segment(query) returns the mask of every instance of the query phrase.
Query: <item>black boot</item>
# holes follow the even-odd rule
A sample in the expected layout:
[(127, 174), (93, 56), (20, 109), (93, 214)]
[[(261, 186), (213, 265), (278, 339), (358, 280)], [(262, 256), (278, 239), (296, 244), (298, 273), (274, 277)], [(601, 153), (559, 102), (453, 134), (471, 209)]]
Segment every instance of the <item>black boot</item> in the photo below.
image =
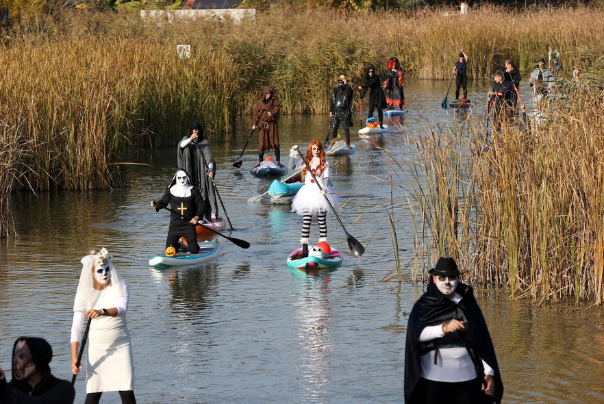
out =
[(308, 257), (308, 244), (303, 244), (302, 247), (302, 258)]
[(379, 124), (380, 129), (384, 129), (383, 124), (381, 121)]

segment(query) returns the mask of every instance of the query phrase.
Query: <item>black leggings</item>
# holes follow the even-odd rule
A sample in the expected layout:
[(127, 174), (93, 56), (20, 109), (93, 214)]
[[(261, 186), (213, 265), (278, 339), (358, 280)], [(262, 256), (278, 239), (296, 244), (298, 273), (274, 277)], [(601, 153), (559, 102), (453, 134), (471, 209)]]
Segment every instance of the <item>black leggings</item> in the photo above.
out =
[(370, 103), (368, 113), (368, 117), (372, 117), (374, 112), (374, 109), (377, 109), (378, 116), (378, 120), (381, 125), (383, 122), (383, 110), (381, 106), (382, 105), (379, 105), (377, 106), (372, 103)]
[[(347, 146), (350, 145), (350, 129), (347, 127), (343, 128), (345, 136), (347, 145)], [(332, 129), (332, 140), (337, 138), (337, 132), (338, 128), (337, 127)]]
[[(136, 400), (133, 391), (129, 390), (130, 391), (119, 391), (120, 396), (122, 404), (136, 404)], [(101, 398), (102, 392), (98, 392), (96, 393), (89, 393), (86, 395), (85, 404), (98, 404)]]
[(463, 98), (467, 98), (467, 75), (465, 74), (462, 75), (458, 74), (456, 76), (456, 100), (460, 99), (459, 98), (460, 88), (464, 89), (463, 90)]
[[(280, 148), (279, 146), (275, 146), (274, 149), (276, 162), (280, 162)], [(259, 152), (259, 162), (262, 162), (264, 158), (264, 152)]]

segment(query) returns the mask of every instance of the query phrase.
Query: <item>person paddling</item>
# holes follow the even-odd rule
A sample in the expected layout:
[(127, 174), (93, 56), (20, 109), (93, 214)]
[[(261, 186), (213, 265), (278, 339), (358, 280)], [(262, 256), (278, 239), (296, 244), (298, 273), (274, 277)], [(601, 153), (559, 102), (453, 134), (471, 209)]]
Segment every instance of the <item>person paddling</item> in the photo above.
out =
[(513, 110), (516, 111), (517, 101), (518, 101), (517, 92), (519, 89), (520, 83), (522, 79), (520, 72), (519, 72), (511, 59), (506, 59), (505, 63), (504, 82), (508, 82), (512, 83), (512, 93), (511, 97)]
[(501, 71), (497, 71), (494, 75), (494, 84), (492, 90), (488, 92), (489, 100), (489, 112), (493, 112), (493, 124), (495, 129), (499, 130), (504, 120), (508, 118), (512, 108), (512, 95), (513, 93), (512, 82), (504, 82), (504, 76)]
[(401, 67), (399, 59), (395, 57), (389, 59), (387, 64), (388, 72), (386, 79), (383, 84), (384, 89), (386, 90), (388, 94), (386, 98), (387, 105), (390, 110), (395, 108), (402, 109), (405, 104), (405, 99), (403, 85), (403, 70)]
[(166, 241), (166, 248), (174, 247), (177, 252), (180, 246), (179, 241), (181, 237), (184, 237), (187, 243), (188, 252), (195, 254), (200, 250), (197, 241), (195, 226), (202, 216), (206, 206), (206, 202), (197, 188), (191, 185), (189, 177), (186, 171), (182, 170), (178, 170), (163, 196), (159, 201), (151, 200), (151, 206), (157, 209), (163, 209), (170, 205), (171, 214), (168, 235)]
[(343, 129), (346, 139), (346, 146), (350, 149), (350, 128), (352, 125), (352, 114), (351, 109), (353, 94), (352, 88), (348, 84), (346, 77), (342, 74), (337, 81), (337, 87), (333, 88), (331, 96), (330, 109), (330, 126), (332, 130), (332, 141), (337, 138), (337, 133), (338, 129)]
[(274, 148), (276, 163), (281, 166), (280, 159), (280, 146), (279, 139), (278, 120), (280, 112), (280, 102), (274, 95), (274, 91), (272, 87), (268, 86), (264, 86), (262, 99), (257, 102), (254, 108), (254, 122), (252, 129), (259, 128), (258, 147), (259, 163), (264, 162), (264, 153)]
[[(310, 233), (310, 229), (313, 215), (317, 217), (320, 235), (319, 242), (327, 242), (327, 234), (326, 213), (330, 208), (328, 203), (324, 196), (326, 195), (333, 207), (338, 210), (339, 202), (337, 196), (333, 194), (329, 182), (329, 164), (325, 158), (325, 151), (323, 146), (319, 140), (312, 140), (308, 146), (304, 161), (299, 161), (296, 165), (296, 160), (299, 156), (299, 145), (293, 146), (290, 151), (290, 156), (289, 169), (298, 169), (302, 168), (301, 181), (305, 183), (292, 200), (292, 212), (295, 212), (303, 217), (302, 236), (300, 242), (302, 245), (302, 257), (308, 256), (308, 249)], [(322, 189), (319, 189), (312, 175), (308, 170), (304, 162), (307, 163)]]
[[(455, 64), (454, 73), (456, 73), (456, 85), (455, 102), (461, 102), (459, 101), (467, 102), (467, 84), (468, 80), (467, 75), (467, 68), (468, 58), (464, 51), (460, 49), (458, 57), (458, 60)], [(461, 100), (459, 97), (461, 88), (463, 91), (463, 96)]]
[(360, 99), (363, 99), (368, 89), (370, 90), (368, 116), (372, 118), (375, 109), (377, 109), (379, 125), (380, 129), (384, 129), (383, 124), (383, 109), (387, 106), (385, 97), (381, 85), (381, 80), (379, 76), (375, 71), (374, 67), (370, 66), (367, 71), (365, 83), (363, 86), (357, 86), (360, 91)]

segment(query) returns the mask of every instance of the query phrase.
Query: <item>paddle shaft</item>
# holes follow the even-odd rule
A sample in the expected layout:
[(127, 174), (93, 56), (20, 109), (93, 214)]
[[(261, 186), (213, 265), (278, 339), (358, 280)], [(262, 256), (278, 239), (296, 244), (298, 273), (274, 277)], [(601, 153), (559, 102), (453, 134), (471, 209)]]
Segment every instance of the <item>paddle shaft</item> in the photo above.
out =
[[(250, 247), (250, 243), (244, 240), (233, 238), (225, 235), (207, 226), (206, 226), (198, 221), (198, 222), (195, 224), (203, 227), (211, 232), (212, 232), (227, 239), (242, 248), (246, 249)], [(175, 211), (170, 208), (165, 207), (161, 207), (159, 208), (167, 210), (175, 214), (180, 216), (180, 213), (179, 213)]]
[[(81, 343), (76, 364), (76, 368), (79, 368), (81, 364), (81, 361), (87, 340), (89, 332), (92, 319), (93, 318), (89, 318), (86, 327)], [(73, 374), (71, 384), (74, 385), (77, 377), (77, 374)]]
[[(322, 194), (331, 209), (341, 226), (348, 238), (348, 239), (352, 238), (354, 239), (347, 231), (344, 225), (330, 201), (326, 194)], [(315, 175), (312, 171), (309, 165), (306, 161), (304, 157), (298, 147), (298, 153), (302, 158), (302, 160), (306, 167), (308, 171), (314, 179), (315, 183), (322, 192), (324, 190), (323, 189), (319, 183)]]
[(487, 387), (487, 382), (484, 377), (484, 367), (480, 358), (476, 356), (475, 352), (469, 345), (466, 339), (464, 333), (467, 331), (463, 330), (458, 330), (458, 333), (472, 361), (475, 368), (476, 374), (477, 372), (477, 377), (480, 377), (485, 388)]
[(363, 128), (363, 124), (362, 107), (363, 100), (361, 97), (359, 100), (359, 111), (360, 127)]
[(446, 108), (447, 104), (447, 101), (448, 95), (450, 91), (451, 86), (453, 79), (455, 76), (456, 72), (454, 72), (450, 80), (447, 92), (445, 97), (441, 105), (444, 107), (442, 108)]
[[(263, 193), (255, 197), (248, 199), (248, 202), (253, 201), (260, 199), (269, 192), (268, 190)], [(284, 182), (290, 179), (301, 172), (298, 170), (288, 177), (283, 180)]]
[(246, 149), (255, 130), (256, 129), (252, 129), (244, 147), (241, 153), (238, 157), (235, 163), (233, 163), (233, 166), (238, 167), (241, 165), (240, 163), (243, 155)]
[[(222, 200), (216, 185), (214, 181), (213, 177), (209, 177), (211, 181), (217, 196), (219, 200), (226, 217), (228, 222), (232, 232), (234, 230), (227, 212), (225, 208)], [(202, 161), (204, 165), (204, 167), (208, 167), (203, 152), (201, 152)]]

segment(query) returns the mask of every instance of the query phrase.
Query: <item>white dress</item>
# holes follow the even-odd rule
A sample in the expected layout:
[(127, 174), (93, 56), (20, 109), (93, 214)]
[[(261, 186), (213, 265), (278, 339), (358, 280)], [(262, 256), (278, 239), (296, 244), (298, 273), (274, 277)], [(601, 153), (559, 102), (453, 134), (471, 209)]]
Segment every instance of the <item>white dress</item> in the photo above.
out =
[[(133, 390), (133, 374), (134, 370), (130, 336), (125, 316), (101, 316), (92, 320), (88, 340), (88, 349), (86, 373), (87, 377), (86, 393)], [(117, 306), (118, 299), (116, 289), (110, 285), (102, 290), (100, 295), (93, 309), (112, 308)]]
[[(310, 172), (307, 172), (304, 179), (304, 184), (296, 194), (292, 201), (292, 211), (300, 215), (310, 214), (314, 215), (320, 212), (330, 211), (330, 207), (313, 178)], [(326, 189), (328, 198), (335, 210), (339, 209), (339, 201), (337, 195), (332, 194), (332, 188), (324, 180), (329, 178), (329, 163), (326, 162), (325, 170), (318, 175), (315, 175), (321, 188)], [(301, 160), (296, 166), (297, 169), (303, 166), (303, 162)], [(316, 166), (311, 161), (310, 167), (315, 170)]]

